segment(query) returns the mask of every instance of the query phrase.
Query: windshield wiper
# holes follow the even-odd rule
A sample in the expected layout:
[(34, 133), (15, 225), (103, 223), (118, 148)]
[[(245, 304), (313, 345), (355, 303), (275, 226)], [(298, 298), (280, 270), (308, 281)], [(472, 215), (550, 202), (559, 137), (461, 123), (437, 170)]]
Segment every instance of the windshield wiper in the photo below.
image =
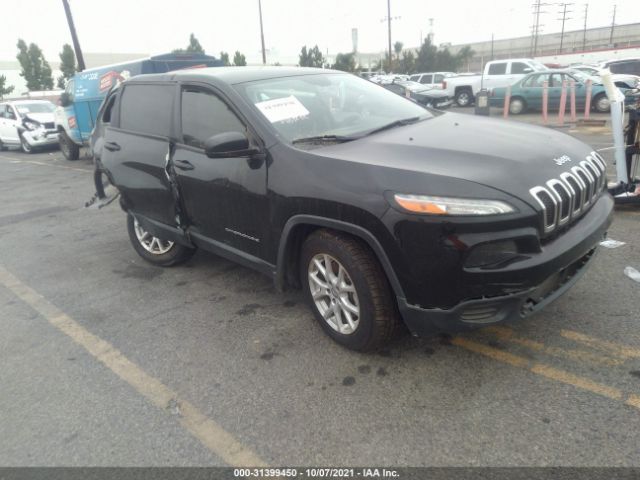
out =
[(416, 116), (410, 118), (398, 120), (395, 121), (375, 129), (368, 132), (364, 135), (369, 135), (377, 133), (383, 131), (401, 126), (405, 126), (423, 120), (429, 117)]
[(336, 135), (320, 135), (318, 136), (303, 137), (292, 140), (292, 144), (309, 143), (313, 143), (332, 142), (330, 143), (339, 142), (346, 142), (351, 141), (357, 139), (357, 137), (344, 136)]

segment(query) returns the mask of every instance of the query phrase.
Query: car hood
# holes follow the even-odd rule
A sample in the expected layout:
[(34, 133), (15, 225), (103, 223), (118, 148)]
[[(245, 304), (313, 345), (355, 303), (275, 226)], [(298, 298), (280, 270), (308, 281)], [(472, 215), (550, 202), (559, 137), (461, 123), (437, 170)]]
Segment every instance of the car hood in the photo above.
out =
[(35, 121), (39, 123), (45, 123), (54, 122), (55, 118), (54, 116), (54, 112), (47, 113), (43, 112), (44, 113), (31, 113), (25, 114), (25, 119)]
[[(575, 166), (594, 150), (590, 146), (567, 135), (548, 128), (533, 126), (521, 123), (453, 113), (443, 113), (431, 119), (371, 135), (354, 141), (318, 149), (313, 153), (334, 158), (408, 172), (411, 184), (415, 184), (416, 173), (438, 176), (445, 180), (460, 179), (493, 188), (519, 198), (532, 206), (532, 199), (528, 192), (530, 188), (542, 184)], [(429, 193), (427, 184), (434, 185), (433, 178), (424, 178), (425, 191), (415, 191), (410, 193)], [(441, 195), (447, 192), (437, 192)]]

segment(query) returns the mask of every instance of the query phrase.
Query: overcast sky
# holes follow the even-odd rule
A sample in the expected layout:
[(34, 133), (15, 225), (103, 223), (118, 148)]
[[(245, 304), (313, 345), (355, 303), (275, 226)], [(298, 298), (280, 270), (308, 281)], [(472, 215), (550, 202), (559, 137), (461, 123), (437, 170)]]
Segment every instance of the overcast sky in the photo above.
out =
[[(260, 62), (260, 43), (257, 0), (70, 0), (82, 48), (87, 52), (162, 53), (186, 46), (190, 32), (194, 33), (208, 53), (218, 56), (220, 51), (243, 51), (250, 63)], [(362, 52), (379, 52), (387, 47), (386, 23), (381, 21), (387, 14), (387, 0), (262, 0), (262, 5), (266, 47), (271, 52), (267, 59), (268, 63), (297, 55), (302, 45), (318, 45), (324, 54), (351, 51), (351, 28), (358, 28), (358, 50)], [(450, 42), (454, 44), (486, 40), (494, 33), (496, 39), (529, 35), (532, 22), (532, 0), (391, 0), (393, 23), (392, 39), (401, 41), (407, 46), (416, 46), (429, 31), (429, 18), (433, 18), (436, 43)], [(63, 43), (71, 43), (61, 0), (0, 0), (5, 20), (0, 28), (0, 60), (15, 60), (17, 38), (41, 45), (48, 60), (55, 61)], [(588, 27), (610, 25), (614, 1), (617, 5), (616, 24), (640, 22), (640, 0), (589, 0)], [(541, 33), (560, 32), (559, 5), (544, 6), (541, 21)], [(584, 21), (584, 0), (563, 0), (575, 2), (566, 25), (566, 30), (581, 29)]]

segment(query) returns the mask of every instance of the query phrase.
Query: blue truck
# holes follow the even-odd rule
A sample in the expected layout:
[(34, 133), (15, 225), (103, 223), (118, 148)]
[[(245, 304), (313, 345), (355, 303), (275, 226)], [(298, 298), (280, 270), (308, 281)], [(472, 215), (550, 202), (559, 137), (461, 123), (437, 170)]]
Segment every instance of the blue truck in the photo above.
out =
[(110, 90), (121, 82), (135, 75), (155, 73), (164, 73), (176, 70), (205, 67), (217, 67), (223, 65), (222, 61), (212, 56), (201, 54), (176, 53), (153, 56), (128, 62), (85, 70), (76, 74), (68, 81), (64, 92), (60, 98), (59, 105), (55, 113), (56, 128), (58, 132), (61, 151), (67, 160), (78, 160), (81, 147), (87, 145), (101, 104)]

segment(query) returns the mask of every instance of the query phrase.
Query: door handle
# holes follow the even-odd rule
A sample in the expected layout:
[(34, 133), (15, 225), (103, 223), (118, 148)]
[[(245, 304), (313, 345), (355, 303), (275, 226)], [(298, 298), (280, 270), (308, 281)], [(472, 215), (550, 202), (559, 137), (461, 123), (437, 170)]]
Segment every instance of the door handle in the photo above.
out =
[(121, 149), (121, 147), (115, 142), (106, 142), (103, 147), (109, 151), (120, 151)]
[(175, 167), (181, 170), (193, 170), (195, 167), (192, 163), (186, 160), (174, 160), (174, 163)]

